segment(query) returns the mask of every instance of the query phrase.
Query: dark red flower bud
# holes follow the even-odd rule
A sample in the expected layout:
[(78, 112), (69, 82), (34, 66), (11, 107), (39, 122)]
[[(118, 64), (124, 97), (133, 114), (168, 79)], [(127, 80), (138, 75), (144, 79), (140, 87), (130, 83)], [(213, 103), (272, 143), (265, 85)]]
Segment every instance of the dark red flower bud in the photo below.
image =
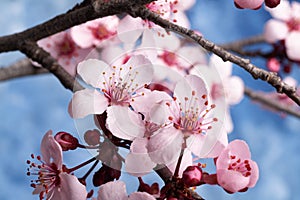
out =
[(111, 168), (108, 166), (104, 164), (102, 164), (102, 167), (96, 172), (95, 173), (93, 177), (93, 184), (96, 188), (97, 187), (101, 185), (114, 180), (114, 179), (118, 180), (119, 179), (121, 175), (121, 171), (120, 171), (116, 169)]
[(198, 166), (188, 166), (184, 172), (183, 171), (182, 179), (186, 186), (191, 187), (199, 185), (201, 182), (202, 173), (202, 169)]
[(280, 4), (280, 0), (265, 0), (265, 5), (270, 8), (274, 8), (278, 6)]
[(77, 148), (79, 143), (77, 138), (74, 137), (70, 134), (66, 132), (58, 132), (54, 137), (57, 142), (59, 143), (62, 148), (63, 151), (73, 150)]
[(94, 130), (90, 130), (86, 131), (84, 135), (84, 139), (87, 144), (92, 145), (94, 146), (99, 144), (100, 142), (100, 134), (99, 130), (95, 129)]

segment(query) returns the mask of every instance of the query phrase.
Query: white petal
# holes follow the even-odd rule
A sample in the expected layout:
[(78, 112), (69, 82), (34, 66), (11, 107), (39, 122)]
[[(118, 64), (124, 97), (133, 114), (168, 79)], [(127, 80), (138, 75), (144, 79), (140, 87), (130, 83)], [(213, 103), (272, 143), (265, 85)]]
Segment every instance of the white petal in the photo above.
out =
[[(65, 200), (71, 199), (74, 200), (85, 200), (87, 195), (87, 192), (85, 186), (79, 182), (76, 176), (65, 173), (61, 173), (60, 176), (60, 186), (59, 190), (54, 193), (55, 196), (60, 197), (56, 199)], [(52, 198), (55, 199), (55, 197)]]
[(124, 182), (120, 181), (116, 181), (114, 182), (109, 182), (103, 185), (99, 188), (97, 200), (127, 200), (128, 198), (126, 190), (126, 186)]
[(94, 38), (93, 34), (84, 23), (83, 25), (81, 25), (75, 26), (71, 28), (70, 34), (75, 43), (82, 48), (87, 48), (92, 47), (94, 39), (95, 40), (97, 39), (95, 38)]
[(293, 31), (293, 32), (289, 34), (289, 35), (286, 39), (286, 43), (285, 43), (287, 51), (287, 56), (291, 59), (296, 61), (300, 61), (300, 32)]
[(112, 133), (115, 136), (122, 139), (132, 140), (135, 138), (140, 137), (140, 138), (144, 137), (145, 129), (145, 128), (140, 116), (131, 110), (126, 106), (111, 106), (107, 108), (107, 124), (108, 128)]
[(76, 119), (78, 118), (82, 118), (90, 114), (101, 114), (105, 111), (108, 106), (108, 101), (106, 97), (102, 94), (96, 90), (89, 89), (86, 89), (75, 92), (71, 101), (69, 105), (69, 113), (71, 117)]
[(240, 78), (236, 76), (233, 76), (228, 79), (227, 84), (226, 84), (224, 89), (225, 89), (227, 95), (226, 98), (227, 102), (229, 105), (233, 105), (238, 103), (243, 99), (244, 95), (244, 83), (241, 78)]
[(126, 15), (120, 22), (117, 30), (118, 34), (118, 38), (119, 37), (121, 41), (128, 43), (134, 43), (139, 38), (143, 31), (142, 19), (138, 18), (134, 18), (129, 15)]
[(178, 159), (182, 146), (183, 139), (183, 135), (181, 131), (178, 130), (173, 127), (168, 127), (170, 128), (163, 128), (159, 131), (157, 131), (155, 135), (151, 137), (148, 143), (147, 147), (150, 158), (151, 157), (152, 161), (158, 164), (166, 164), (166, 165), (174, 162)]
[(85, 82), (95, 87), (95, 88), (99, 88), (99, 86), (101, 82), (103, 74), (102, 74), (105, 69), (109, 67), (105, 62), (95, 59), (88, 59), (90, 60), (83, 61), (79, 63), (77, 68), (77, 72), (82, 78)]
[(219, 73), (219, 76), (222, 77), (227, 77), (231, 76), (232, 72), (232, 63), (227, 61), (228, 62), (224, 62), (221, 58), (214, 54), (210, 57), (210, 67), (215, 67)]
[(215, 158), (219, 156), (222, 151), (228, 144), (228, 139), (227, 132), (224, 130), (223, 129), (221, 135), (220, 139), (217, 142), (213, 147), (211, 151), (205, 156), (208, 158)]
[(155, 198), (151, 195), (145, 192), (135, 192), (133, 193), (129, 196), (128, 200), (156, 200), (156, 198)]
[(289, 30), (288, 31), (288, 26), (283, 22), (277, 20), (271, 19), (265, 24), (264, 31), (264, 37), (266, 41), (270, 43), (274, 43), (279, 40), (285, 39), (288, 34)]
[[(185, 149), (184, 152), (182, 160), (180, 166), (179, 173), (179, 177), (182, 177), (182, 174), (185, 169), (189, 166), (192, 166), (193, 164), (193, 158), (190, 150), (189, 149)], [(177, 159), (176, 161), (167, 166), (172, 172), (174, 174), (176, 167), (177, 163)]]
[(290, 5), (289, 1), (285, 0), (282, 0), (278, 6), (274, 8), (266, 8), (274, 18), (279, 19), (284, 21), (288, 20), (292, 17), (291, 14), (292, 14)]
[(163, 37), (159, 35), (155, 34), (154, 39), (155, 37), (155, 44), (156, 46), (165, 50), (170, 51), (172, 52), (178, 50), (180, 46), (180, 41), (178, 37), (174, 34), (172, 33), (169, 35), (164, 35), (164, 37)]

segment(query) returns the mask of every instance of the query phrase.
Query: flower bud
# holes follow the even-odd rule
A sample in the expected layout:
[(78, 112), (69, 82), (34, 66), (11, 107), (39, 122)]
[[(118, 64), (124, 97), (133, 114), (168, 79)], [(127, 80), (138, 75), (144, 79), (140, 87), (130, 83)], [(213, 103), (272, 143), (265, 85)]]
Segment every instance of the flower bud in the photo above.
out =
[(100, 142), (100, 132), (96, 129), (92, 130), (89, 130), (85, 132), (84, 137), (85, 142), (89, 145), (90, 145), (94, 146), (99, 144)]
[(199, 185), (201, 181), (202, 173), (202, 169), (198, 166), (188, 166), (183, 173), (182, 178), (183, 182), (189, 187), (191, 187)]
[(265, 5), (270, 8), (274, 8), (280, 4), (280, 0), (265, 0)]
[(267, 68), (272, 72), (278, 72), (280, 69), (280, 62), (275, 58), (271, 58), (267, 60)]
[(73, 150), (77, 148), (79, 143), (77, 138), (74, 137), (70, 134), (66, 132), (58, 132), (54, 137), (55, 140), (59, 143), (62, 148), (63, 151)]

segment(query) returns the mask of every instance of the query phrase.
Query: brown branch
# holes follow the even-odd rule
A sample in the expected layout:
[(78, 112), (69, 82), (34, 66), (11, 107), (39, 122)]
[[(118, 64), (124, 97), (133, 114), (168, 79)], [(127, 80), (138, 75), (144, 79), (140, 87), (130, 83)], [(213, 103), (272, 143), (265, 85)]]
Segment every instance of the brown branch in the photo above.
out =
[(298, 118), (300, 118), (300, 110), (298, 110), (298, 111), (290, 107), (288, 107), (284, 105), (282, 105), (272, 99), (269, 98), (262, 95), (257, 92), (250, 90), (252, 89), (246, 88), (245, 87), (244, 93), (253, 100), (258, 102), (266, 106), (276, 110), (277, 111), (283, 112), (290, 115), (294, 116)]
[(44, 69), (45, 68), (36, 67), (28, 60), (30, 59), (23, 59), (16, 62), (10, 66), (0, 68), (0, 81), (3, 81), (21, 77), (32, 75), (43, 74), (48, 73), (48, 70)]
[(65, 88), (70, 90), (73, 91), (77, 91), (83, 89), (83, 87), (76, 81), (74, 77), (73, 77), (61, 67), (55, 59), (47, 52), (40, 47), (34, 42), (28, 41), (24, 41), (23, 45), (20, 46), (20, 51), (24, 53), (24, 54), (32, 59), (32, 60), (37, 62), (52, 73), (59, 79), (61, 83)]
[(130, 8), (127, 12), (134, 17), (140, 17), (151, 21), (164, 28), (184, 35), (190, 38), (196, 42), (200, 45), (205, 49), (212, 52), (220, 57), (225, 61), (229, 61), (238, 65), (251, 74), (254, 79), (260, 79), (267, 82), (275, 88), (280, 93), (284, 93), (300, 106), (300, 96), (296, 94), (296, 88), (289, 85), (283, 82), (279, 76), (275, 73), (269, 72), (265, 70), (259, 68), (251, 63), (249, 59), (245, 59), (236, 55), (230, 53), (219, 46), (208, 40), (199, 35), (193, 31), (175, 24), (166, 20), (162, 18), (157, 14), (143, 7), (134, 7)]
[(0, 37), (0, 52), (5, 52), (19, 50), (20, 45), (27, 40), (32, 41), (36, 41), (54, 34), (65, 30), (72, 27), (94, 19), (116, 14), (123, 13), (125, 8), (138, 5), (144, 5), (155, 0), (134, 0), (136, 1), (128, 0), (113, 0), (105, 2), (98, 0), (92, 4), (76, 9), (65, 14), (59, 15), (48, 21), (34, 27), (21, 32), (10, 35)]
[(263, 35), (258, 35), (256, 36), (255, 36), (239, 40), (224, 44), (219, 45), (226, 50), (229, 50), (242, 49), (243, 47), (256, 44), (265, 43), (265, 40)]

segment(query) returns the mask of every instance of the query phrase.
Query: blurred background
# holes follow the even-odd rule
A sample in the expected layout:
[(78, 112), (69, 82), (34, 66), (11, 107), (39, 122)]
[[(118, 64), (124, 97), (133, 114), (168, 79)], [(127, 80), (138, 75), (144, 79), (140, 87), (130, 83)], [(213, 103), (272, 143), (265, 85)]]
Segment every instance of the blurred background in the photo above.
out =
[[(27, 77), (0, 82), (0, 177), (0, 200), (17, 199), (38, 199), (38, 196), (31, 196), (30, 178), (26, 176), (27, 165), (25, 160), (29, 159), (31, 153), (39, 154), (40, 142), (45, 132), (51, 129), (55, 132), (64, 131), (75, 133), (76, 129), (73, 121), (67, 113), (67, 107), (72, 95), (70, 91), (66, 90), (52, 74)], [(203, 197), (208, 200), (213, 199), (269, 199), (276, 200), (299, 199), (300, 195), (299, 187), (300, 183), (299, 175), (300, 169), (300, 120), (293, 117), (284, 117), (264, 109), (245, 97), (241, 103), (232, 107), (231, 112), (234, 123), (234, 130), (229, 136), (230, 141), (237, 138), (246, 140), (252, 152), (252, 159), (258, 163), (260, 170), (260, 178), (255, 188), (250, 189), (245, 193), (240, 193), (232, 195), (227, 194), (222, 188), (214, 186), (202, 186), (198, 190)], [(263, 33), (263, 25), (270, 17), (269, 13), (262, 9), (255, 11), (239, 10), (234, 7), (233, 1), (209, 0), (196, 1), (198, 2), (188, 13), (193, 29), (200, 31), (206, 38), (218, 43), (224, 43)], [(40, 1), (28, 0), (24, 1), (18, 0), (1, 0), (0, 13), (0, 36), (17, 32), (33, 26), (64, 12), (80, 0), (46, 0)], [(251, 76), (235, 65), (234, 74), (241, 76), (247, 86), (253, 89), (267, 91), (274, 91), (265, 82), (253, 80)], [(5, 67), (24, 57), (21, 53), (10, 53), (0, 54), (0, 67)], [(80, 159), (85, 160), (88, 153), (83, 150), (76, 152), (76, 159), (72, 159), (72, 152), (66, 152), (65, 161), (71, 166), (79, 164)], [(137, 189), (137, 181), (129, 179), (133, 182), (127, 182), (127, 189), (129, 193)], [(300, 68), (293, 67), (292, 76), (300, 81)], [(259, 66), (265, 66), (265, 62), (261, 60), (252, 60)], [(153, 181), (157, 178), (153, 175), (148, 175), (145, 180)], [(129, 177), (125, 175), (123, 176), (125, 180)]]

